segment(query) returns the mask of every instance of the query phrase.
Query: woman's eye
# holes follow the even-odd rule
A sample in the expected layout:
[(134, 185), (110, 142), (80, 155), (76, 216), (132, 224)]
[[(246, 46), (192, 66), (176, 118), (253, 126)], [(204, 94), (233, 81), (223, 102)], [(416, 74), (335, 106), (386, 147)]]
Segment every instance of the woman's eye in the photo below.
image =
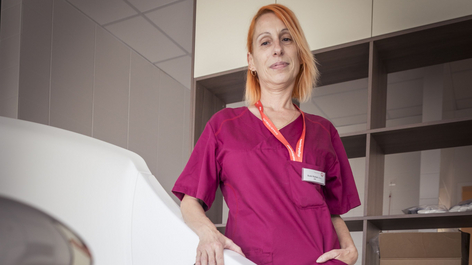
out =
[(282, 41), (287, 42), (292, 41), (292, 39), (287, 37), (285, 38), (283, 38)]
[(261, 46), (269, 45), (268, 44), (270, 43), (267, 41), (263, 42), (262, 41)]

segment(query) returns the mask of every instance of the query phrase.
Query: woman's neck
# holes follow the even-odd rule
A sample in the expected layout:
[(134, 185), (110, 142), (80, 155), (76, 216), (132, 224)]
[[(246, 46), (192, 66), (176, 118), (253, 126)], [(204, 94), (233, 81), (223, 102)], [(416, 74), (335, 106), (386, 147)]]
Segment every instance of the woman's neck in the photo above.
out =
[(260, 100), (264, 108), (265, 109), (269, 109), (273, 111), (277, 111), (290, 110), (295, 109), (292, 102), (292, 91), (288, 89), (283, 90), (279, 91), (273, 91), (269, 90), (261, 89), (261, 98)]

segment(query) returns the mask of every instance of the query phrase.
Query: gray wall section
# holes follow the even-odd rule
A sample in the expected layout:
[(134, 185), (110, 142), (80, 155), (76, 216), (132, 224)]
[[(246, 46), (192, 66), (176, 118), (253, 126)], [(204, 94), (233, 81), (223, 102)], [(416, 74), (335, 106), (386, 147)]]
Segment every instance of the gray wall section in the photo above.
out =
[(18, 118), (45, 124), (49, 124), (49, 113), (50, 97), (49, 93), (51, 85), (50, 79), (52, 27), (53, 1), (51, 0), (38, 1), (24, 0), (22, 6), (22, 10), (21, 49), (21, 55), (20, 72), (22, 77), (28, 77), (19, 79), (19, 85), (22, 89), (19, 92), (19, 113)]
[[(50, 125), (90, 136), (92, 135), (93, 99), (94, 81), (95, 25), (92, 21), (85, 17), (68, 4), (61, 0), (53, 2), (53, 27), (51, 73), (50, 106)], [(22, 77), (20, 72), (20, 79), (28, 77)]]
[[(18, 6), (18, 10), (9, 10), (18, 13), (21, 24), (16, 33), (9, 33), (1, 43), (2, 59), (9, 59), (0, 65), (1, 76), (13, 76), (13, 81), (2, 78), (0, 92), (0, 115), (46, 124), (90, 136), (117, 145), (135, 152), (144, 158), (150, 169), (165, 189), (169, 192), (188, 159), (191, 148), (191, 128), (190, 90), (143, 58), (104, 29), (92, 21), (63, 0), (22, 0)], [(5, 45), (18, 46), (18, 58), (6, 53)], [(10, 69), (17, 70), (17, 85)], [(21, 42), (14, 40), (16, 35)], [(13, 113), (16, 108), (18, 114)], [(179, 200), (172, 196), (175, 201)]]
[(0, 32), (0, 115), (7, 117), (16, 118), (18, 117), (18, 95), (19, 69), (20, 47), (21, 4), (21, 0), (2, 1), (1, 18), (1, 23), (2, 29)]

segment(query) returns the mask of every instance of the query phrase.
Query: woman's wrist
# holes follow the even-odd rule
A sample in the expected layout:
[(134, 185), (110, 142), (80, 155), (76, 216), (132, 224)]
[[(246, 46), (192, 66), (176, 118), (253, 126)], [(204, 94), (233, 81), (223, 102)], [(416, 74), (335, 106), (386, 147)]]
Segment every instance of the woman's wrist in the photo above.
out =
[(195, 232), (200, 239), (211, 234), (219, 233), (219, 232), (216, 227), (213, 223), (209, 224), (200, 224), (202, 225), (198, 227)]
[(357, 249), (354, 243), (350, 240), (346, 240), (346, 242), (340, 242), (340, 245), (341, 249), (352, 250), (356, 251), (357, 253)]

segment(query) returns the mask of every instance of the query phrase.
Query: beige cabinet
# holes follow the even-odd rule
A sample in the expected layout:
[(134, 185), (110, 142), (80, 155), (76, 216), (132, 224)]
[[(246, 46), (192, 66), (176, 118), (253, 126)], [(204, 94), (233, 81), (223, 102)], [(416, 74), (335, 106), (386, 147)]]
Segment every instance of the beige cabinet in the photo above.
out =
[[(275, 3), (275, 0), (240, 0), (236, 1), (220, 0), (197, 0), (196, 17), (195, 62), (194, 76), (197, 78), (236, 69), (247, 66), (246, 51), (247, 32), (251, 19), (260, 7), (267, 4)], [(280, 0), (276, 2), (285, 5), (292, 9), (300, 20), (311, 49), (314, 50), (371, 37), (372, 0), (339, 0), (335, 1), (315, 0)]]
[(268, 4), (275, 3), (275, 0), (239, 0), (235, 1), (225, 0), (197, 0), (196, 15), (195, 57), (194, 77), (199, 77), (247, 66), (247, 52), (246, 48), (247, 32), (252, 18), (260, 7)]
[(251, 18), (261, 6), (277, 2), (287, 6), (294, 11), (299, 19), (311, 49), (316, 50), (365, 39), (375, 36), (452, 19), (472, 15), (472, 0), (415, 0), (335, 0), (331, 1), (321, 0), (240, 0), (236, 1), (224, 0), (199, 0), (196, 4), (196, 27), (194, 76), (198, 78), (214, 74), (243, 68), (247, 66), (246, 51), (247, 32)]
[(413, 1), (409, 0), (373, 0), (373, 20), (372, 35), (376, 36), (397, 31), (429, 24), (452, 19), (465, 16), (472, 14), (472, 1), (468, 0), (450, 0), (446, 1), (442, 0), (417, 0)]
[(333, 1), (319, 0), (280, 0), (276, 2), (285, 5), (294, 11), (300, 22), (310, 46), (311, 50), (315, 50), (371, 37), (372, 0), (337, 0)]

